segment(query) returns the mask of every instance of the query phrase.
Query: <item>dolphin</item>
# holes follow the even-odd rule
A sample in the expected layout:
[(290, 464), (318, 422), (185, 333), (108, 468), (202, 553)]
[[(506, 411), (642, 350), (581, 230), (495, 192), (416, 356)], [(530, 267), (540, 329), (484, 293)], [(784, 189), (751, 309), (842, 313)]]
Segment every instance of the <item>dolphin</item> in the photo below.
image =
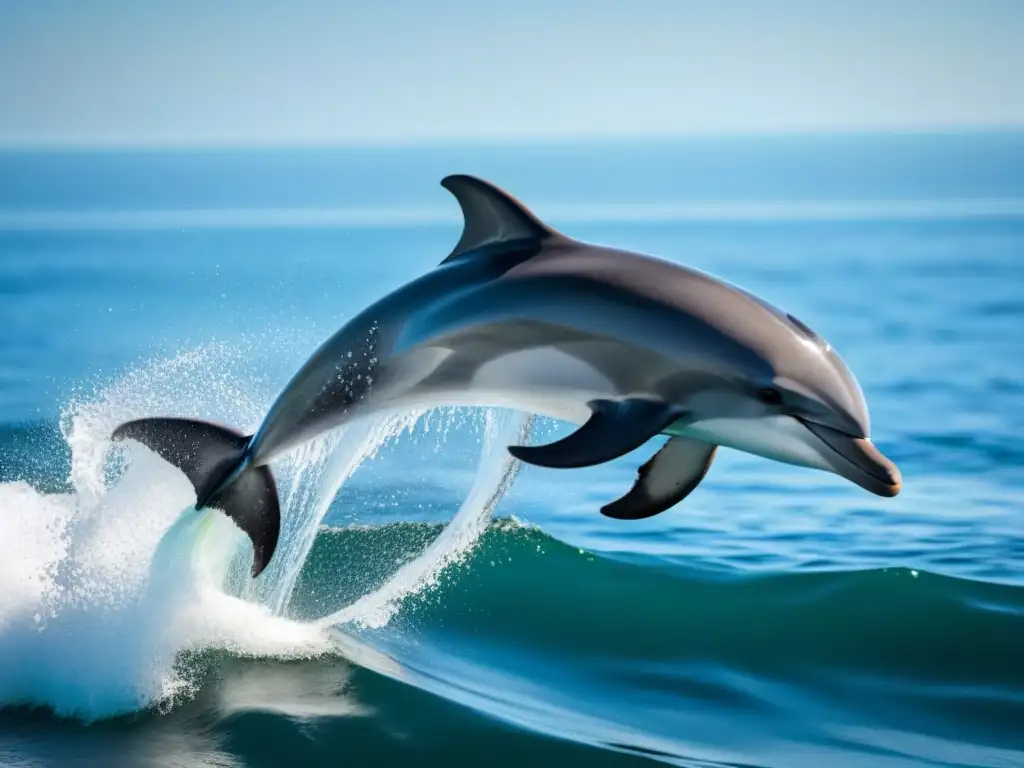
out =
[(719, 445), (786, 463), (832, 472), (875, 494), (890, 497), (901, 490), (901, 472), (871, 443), (868, 407), (857, 380), (831, 345), (798, 319), (749, 292), (703, 272), (659, 258), (575, 240), (545, 224), (514, 197), (481, 178), (452, 174), (441, 181), (461, 207), (465, 225), (455, 249), (433, 270), (393, 291), (359, 313), (318, 348), (280, 393), (253, 436), (213, 423), (181, 418), (144, 418), (119, 425), (112, 438), (140, 441), (186, 474), (196, 490), (196, 508), (219, 507), (249, 536), (253, 544), (253, 578), (269, 564), (279, 536), (280, 510), (270, 462), (290, 450), (351, 420), (384, 410), (447, 405), (509, 407), (580, 425), (576, 431), (550, 444), (509, 446), (512, 455), (523, 462), (553, 469), (599, 465), (631, 452), (659, 434), (669, 438), (640, 469), (630, 491), (600, 509), (608, 517), (631, 521), (655, 516), (684, 500), (707, 474)]

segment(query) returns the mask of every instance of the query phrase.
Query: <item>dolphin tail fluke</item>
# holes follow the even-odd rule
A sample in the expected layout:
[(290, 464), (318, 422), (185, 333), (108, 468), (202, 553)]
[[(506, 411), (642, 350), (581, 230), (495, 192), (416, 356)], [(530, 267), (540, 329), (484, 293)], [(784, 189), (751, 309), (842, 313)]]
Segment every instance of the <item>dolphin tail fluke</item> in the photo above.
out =
[(196, 491), (196, 509), (212, 506), (222, 510), (252, 541), (254, 551), (252, 575), (257, 577), (270, 561), (276, 548), (280, 529), (280, 510), (275, 481), (268, 467), (251, 465), (247, 452), (250, 438), (232, 429), (204, 421), (176, 418), (146, 418), (124, 423), (112, 435), (114, 440), (131, 439), (140, 442), (182, 471), (189, 479)]

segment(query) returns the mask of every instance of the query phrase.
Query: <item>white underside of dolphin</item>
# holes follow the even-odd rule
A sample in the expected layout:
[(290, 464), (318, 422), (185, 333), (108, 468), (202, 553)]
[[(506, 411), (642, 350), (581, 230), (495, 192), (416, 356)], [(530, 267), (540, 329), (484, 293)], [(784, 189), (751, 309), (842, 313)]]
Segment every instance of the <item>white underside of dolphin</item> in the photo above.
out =
[(623, 456), (659, 434), (670, 438), (639, 470), (634, 486), (621, 498), (602, 507), (602, 514), (619, 519), (649, 518), (679, 503), (702, 481), (720, 445), (837, 474), (879, 495), (895, 495), (901, 484), (898, 470), (871, 444), (866, 403), (854, 377), (831, 347), (800, 321), (743, 290), (698, 271), (655, 258), (576, 241), (546, 226), (513, 197), (483, 180), (468, 176), (449, 176), (442, 183), (458, 200), (466, 220), (460, 242), (438, 268), (390, 293), (352, 319), (313, 354), (282, 391), (252, 437), (223, 426), (179, 418), (151, 417), (120, 425), (113, 437), (139, 440), (181, 469), (197, 489), (197, 505), (222, 508), (250, 537), (254, 546), (253, 574), (258, 576), (274, 554), (281, 522), (276, 487), (267, 465), (276, 457), (329, 430), (378, 411), (446, 405), (514, 408), (577, 424), (577, 431), (547, 446), (510, 446), (517, 459), (548, 468), (593, 466)]

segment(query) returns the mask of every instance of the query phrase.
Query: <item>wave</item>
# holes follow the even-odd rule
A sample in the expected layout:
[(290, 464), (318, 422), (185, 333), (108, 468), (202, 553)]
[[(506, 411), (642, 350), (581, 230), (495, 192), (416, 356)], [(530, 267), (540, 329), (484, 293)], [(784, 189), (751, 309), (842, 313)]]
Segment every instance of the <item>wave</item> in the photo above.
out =
[[(955, 754), (975, 765), (1012, 764), (1021, 749), (1017, 726), (1024, 711), (1024, 670), (1020, 663), (1019, 639), (1024, 633), (1024, 589), (903, 568), (766, 574), (700, 567), (640, 567), (626, 559), (580, 550), (509, 518), (493, 522), (467, 557), (444, 575), (430, 591), (410, 596), (385, 630), (360, 635), (395, 659), (401, 672), (391, 674), (370, 660), (369, 668), (528, 730), (599, 747), (690, 766), (818, 764), (898, 766), (948, 761)], [(318, 536), (292, 605), (298, 615), (318, 615), (385, 581), (375, 553), (411, 551), (442, 534), (443, 526), (399, 523), (387, 526), (325, 529)]]
[[(633, 658), (644, 655), (715, 660), (748, 669), (763, 666), (792, 669), (822, 663), (837, 671), (868, 668), (933, 679), (946, 677), (954, 666), (961, 674), (987, 677), (990, 684), (1014, 683), (1024, 690), (1024, 670), (1020, 665), (1019, 639), (1024, 628), (1024, 587), (961, 578), (905, 568), (817, 571), (776, 574), (692, 567), (638, 567), (627, 559), (574, 548), (510, 517), (492, 522), (469, 555), (420, 600), (410, 595), (402, 617), (420, 628), (443, 626), (445, 633), (472, 632), (490, 642), (522, 648), (571, 647), (574, 657), (591, 653)], [(400, 523), (379, 527), (323, 528), (309, 557), (292, 608), (296, 616), (316, 616), (375, 587), (385, 578), (373, 568), (377, 553), (415, 550), (443, 535), (443, 526), (421, 523)], [(646, 628), (644, 638), (636, 637), (636, 628)]]

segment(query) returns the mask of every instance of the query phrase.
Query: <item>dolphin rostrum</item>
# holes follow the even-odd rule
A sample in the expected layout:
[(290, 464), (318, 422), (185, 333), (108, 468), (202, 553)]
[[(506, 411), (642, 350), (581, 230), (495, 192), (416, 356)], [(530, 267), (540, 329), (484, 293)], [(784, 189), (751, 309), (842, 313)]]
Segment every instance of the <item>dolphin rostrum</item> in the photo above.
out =
[(437, 268), (390, 293), (350, 320), (308, 359), (279, 395), (255, 434), (249, 437), (223, 426), (188, 419), (146, 418), (122, 424), (112, 436), (138, 440), (183, 471), (195, 487), (198, 507), (220, 507), (253, 540), (253, 576), (264, 570), (275, 550), (280, 524), (276, 486), (267, 465), (278, 456), (346, 422), (377, 411), (444, 405), (487, 406), (519, 409), (582, 425), (570, 435), (545, 446), (510, 446), (509, 451), (523, 462), (554, 468), (586, 467), (614, 460), (662, 433), (670, 438), (640, 469), (632, 489), (600, 510), (613, 519), (641, 519), (656, 515), (683, 500), (704, 478), (720, 445), (784, 462), (833, 472), (880, 496), (896, 496), (902, 484), (899, 470), (871, 443), (867, 404), (854, 376), (829, 344), (800, 321), (752, 294), (699, 271), (656, 258), (576, 241), (544, 224), (515, 198), (478, 177), (453, 174), (442, 181), (462, 208), (465, 229), (453, 251)]

